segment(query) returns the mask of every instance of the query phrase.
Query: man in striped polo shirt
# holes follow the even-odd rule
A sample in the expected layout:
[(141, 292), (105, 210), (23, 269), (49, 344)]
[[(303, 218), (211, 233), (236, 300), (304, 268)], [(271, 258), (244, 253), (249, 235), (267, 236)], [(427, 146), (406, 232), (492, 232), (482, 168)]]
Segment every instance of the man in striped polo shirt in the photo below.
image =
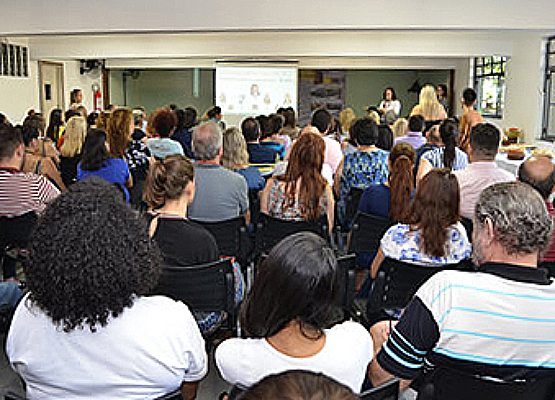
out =
[(542, 198), (534, 189), (520, 182), (507, 182), (493, 185), (485, 189), (481, 194), (474, 212), (473, 257), (478, 268), (476, 272), (444, 271), (435, 275), (420, 288), (374, 360), (371, 369), (374, 382), (378, 383), (393, 375), (422, 384), (432, 383), (437, 399), (470, 399), (474, 398), (501, 399), (531, 399), (540, 398), (551, 390), (555, 375), (555, 284), (542, 269), (537, 268), (539, 256), (551, 244), (553, 224)]

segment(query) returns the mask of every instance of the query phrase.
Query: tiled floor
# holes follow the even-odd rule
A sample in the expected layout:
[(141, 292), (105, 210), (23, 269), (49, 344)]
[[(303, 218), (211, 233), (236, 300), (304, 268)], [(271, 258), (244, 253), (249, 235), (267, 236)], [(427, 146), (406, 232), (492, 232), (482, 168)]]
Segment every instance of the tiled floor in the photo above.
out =
[[(205, 379), (200, 383), (197, 395), (197, 400), (217, 400), (219, 395), (221, 392), (229, 389), (229, 385), (221, 379), (214, 364), (213, 353), (210, 358), (209, 372)], [(0, 340), (2, 344), (0, 352), (0, 399), (3, 399), (3, 394), (9, 390), (17, 394), (23, 396), (24, 390), (19, 378), (12, 370), (5, 355), (4, 346), (4, 336), (0, 335)]]

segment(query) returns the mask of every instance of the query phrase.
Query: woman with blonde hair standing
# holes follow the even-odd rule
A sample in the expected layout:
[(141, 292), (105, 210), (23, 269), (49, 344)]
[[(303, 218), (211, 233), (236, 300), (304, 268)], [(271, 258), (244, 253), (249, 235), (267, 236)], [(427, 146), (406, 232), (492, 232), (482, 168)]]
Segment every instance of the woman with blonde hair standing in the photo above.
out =
[(67, 186), (77, 181), (77, 164), (80, 163), (82, 150), (87, 132), (87, 122), (84, 117), (77, 116), (70, 118), (65, 129), (64, 142), (60, 150), (61, 154), (60, 161), (60, 167), (62, 182)]
[(435, 88), (431, 85), (427, 85), (421, 90), (419, 98), (419, 103), (412, 110), (410, 115), (420, 115), (427, 121), (437, 121), (446, 119), (447, 115), (445, 109), (438, 100), (436, 94)]

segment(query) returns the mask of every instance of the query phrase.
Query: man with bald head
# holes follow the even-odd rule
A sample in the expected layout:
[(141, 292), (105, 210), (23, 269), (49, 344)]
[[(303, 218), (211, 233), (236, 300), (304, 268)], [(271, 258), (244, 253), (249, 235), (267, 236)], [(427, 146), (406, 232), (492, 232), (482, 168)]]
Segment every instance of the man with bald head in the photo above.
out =
[[(532, 156), (520, 165), (518, 172), (518, 179), (523, 182), (528, 184), (533, 187), (536, 191), (540, 193), (546, 204), (548, 211), (552, 218), (555, 218), (555, 209), (549, 198), (555, 187), (555, 166), (552, 161), (551, 157), (543, 155), (539, 155), (537, 156)], [(543, 257), (543, 261), (555, 262), (555, 239)]]

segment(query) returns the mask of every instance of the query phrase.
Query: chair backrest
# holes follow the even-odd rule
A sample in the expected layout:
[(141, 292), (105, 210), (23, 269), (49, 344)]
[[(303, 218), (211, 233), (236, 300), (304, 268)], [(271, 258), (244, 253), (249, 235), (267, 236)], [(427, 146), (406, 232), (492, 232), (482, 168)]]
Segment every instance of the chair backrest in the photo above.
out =
[(32, 232), (38, 221), (38, 216), (33, 210), (16, 217), (8, 217), (4, 216), (0, 217), (0, 245), (3, 249), (8, 246), (13, 247), (23, 248), (27, 247), (28, 242)]
[(256, 242), (255, 246), (257, 255), (268, 253), (274, 245), (275, 245), (285, 237), (299, 232), (306, 231), (314, 232), (329, 241), (327, 218), (324, 216), (318, 221), (311, 222), (305, 221), (289, 221), (269, 216), (261, 213), (259, 219), (256, 235)]
[(233, 267), (231, 259), (223, 259), (214, 262), (190, 266), (184, 266), (177, 264), (164, 264), (161, 277), (155, 293), (165, 295), (173, 299), (185, 302), (192, 310), (209, 312), (224, 311), (228, 312), (228, 319), (232, 320), (235, 316), (234, 283)]
[(361, 393), (360, 398), (362, 400), (395, 400), (398, 398), (399, 390), (399, 386), (400, 382), (398, 378), (394, 378), (376, 387)]
[(249, 200), (250, 220), (252, 225), (256, 228), (258, 221), (260, 213), (260, 205), (259, 190), (250, 189), (248, 193)]
[(358, 210), (358, 206), (363, 193), (364, 193), (364, 188), (352, 187), (351, 188), (345, 200), (345, 225), (348, 231), (348, 225), (352, 222)]
[(396, 260), (386, 257), (380, 266), (377, 278), (375, 279), (368, 305), (368, 312), (373, 312), (381, 310), (385, 308), (402, 308), (406, 307), (420, 286), (433, 275), (440, 271), (450, 269), (463, 269), (463, 263), (441, 266), (421, 266)]
[(349, 317), (353, 300), (355, 295), (356, 264), (356, 254), (349, 254), (337, 258), (337, 271), (339, 287), (338, 304), (343, 310), (345, 319)]
[(214, 237), (218, 246), (219, 255), (225, 257), (234, 257), (240, 260), (244, 260), (246, 257), (246, 251), (249, 247), (248, 243), (248, 239), (246, 231), (245, 220), (243, 216), (240, 216), (235, 218), (216, 222), (208, 222), (193, 220), (192, 221), (206, 228)]
[(361, 213), (357, 213), (354, 219), (351, 230), (351, 234), (348, 247), (350, 252), (373, 252), (377, 251), (380, 245), (380, 241), (386, 231), (393, 223), (387, 218)]

